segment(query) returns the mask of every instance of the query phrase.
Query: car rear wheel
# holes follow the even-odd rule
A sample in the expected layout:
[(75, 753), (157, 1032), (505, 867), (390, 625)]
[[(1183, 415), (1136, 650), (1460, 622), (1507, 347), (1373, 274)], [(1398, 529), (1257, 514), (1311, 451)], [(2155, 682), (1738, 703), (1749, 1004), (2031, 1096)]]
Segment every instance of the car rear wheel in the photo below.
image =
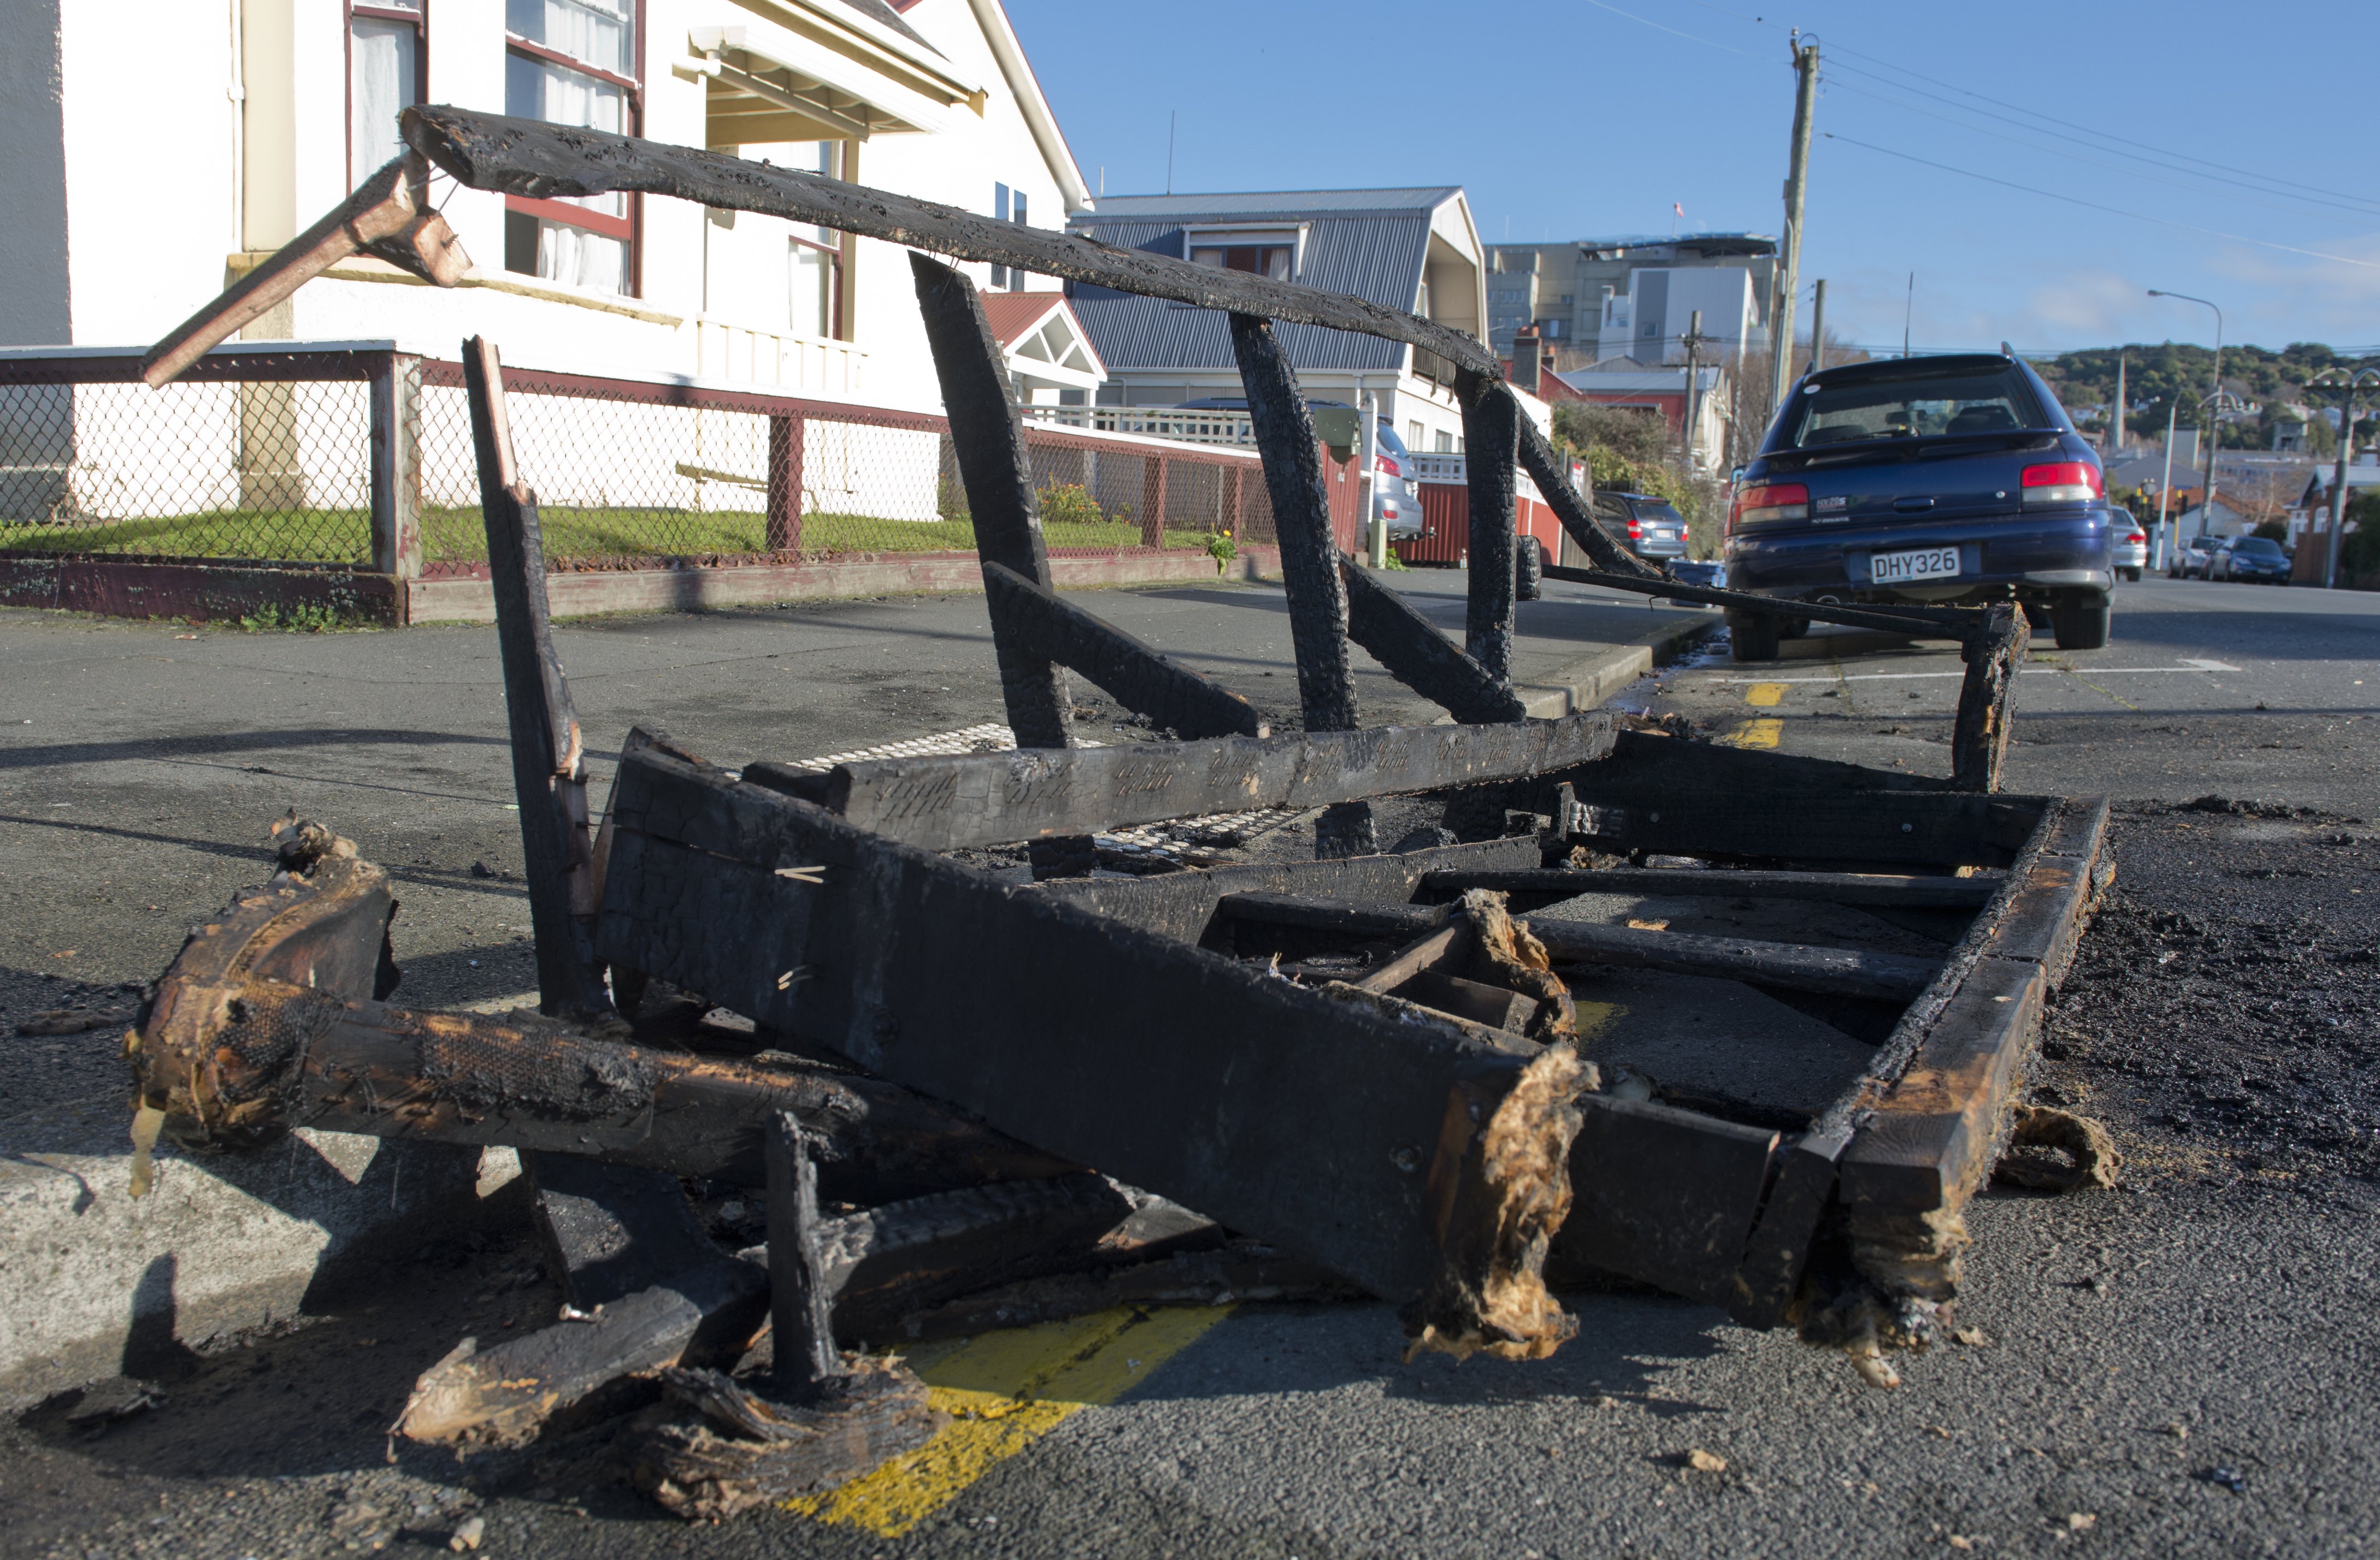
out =
[(2104, 648), (2110, 637), (2111, 604), (2105, 596), (2059, 600), (2052, 607), (2052, 623), (2056, 647), (2061, 650), (2087, 650)]
[(1779, 659), (1780, 644), (1777, 619), (1764, 614), (1758, 617), (1730, 613), (1726, 619), (1730, 635), (1732, 659), (1741, 662), (1772, 661)]
[(2122, 577), (2129, 583), (2138, 583), (2142, 580), (2143, 570), (2139, 567), (2128, 566), (2121, 571)]

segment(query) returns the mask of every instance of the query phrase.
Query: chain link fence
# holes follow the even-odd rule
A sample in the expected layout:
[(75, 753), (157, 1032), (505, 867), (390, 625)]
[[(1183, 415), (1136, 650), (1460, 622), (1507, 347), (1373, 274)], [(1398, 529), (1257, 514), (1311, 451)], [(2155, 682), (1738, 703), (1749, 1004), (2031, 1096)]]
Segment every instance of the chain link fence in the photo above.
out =
[[(137, 355), (68, 350), (0, 352), (0, 554), (335, 564), (427, 577), (478, 574), (487, 563), (477, 472), (460, 365), (379, 349), (218, 351), (163, 391), (140, 383)], [(538, 493), (549, 570), (715, 566), (975, 550), (974, 532), (947, 426), (941, 417), (669, 381), (602, 378), (507, 368), (504, 383), (520, 475)], [(1254, 452), (1026, 420), (1023, 431), (1052, 555), (1102, 555), (1138, 550), (1213, 550), (1216, 538), (1269, 546), (1275, 538), (1260, 461)]]

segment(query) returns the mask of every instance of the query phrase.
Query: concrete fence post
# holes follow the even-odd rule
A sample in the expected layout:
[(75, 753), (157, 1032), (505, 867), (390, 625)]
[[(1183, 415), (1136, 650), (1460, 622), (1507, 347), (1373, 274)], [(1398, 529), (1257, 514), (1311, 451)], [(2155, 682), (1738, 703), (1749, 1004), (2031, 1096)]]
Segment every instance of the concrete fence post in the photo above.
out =
[(390, 353), (370, 378), (370, 483), (371, 569), (402, 580), (419, 576), (422, 565), (420, 442), (421, 359), (412, 354)]

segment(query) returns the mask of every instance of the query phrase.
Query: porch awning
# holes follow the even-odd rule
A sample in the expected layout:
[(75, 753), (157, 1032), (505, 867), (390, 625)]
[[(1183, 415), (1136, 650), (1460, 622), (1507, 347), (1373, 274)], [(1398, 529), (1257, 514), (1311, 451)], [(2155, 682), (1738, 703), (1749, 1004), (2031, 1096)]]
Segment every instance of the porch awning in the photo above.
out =
[(941, 109), (970, 101), (955, 85), (907, 70), (898, 76), (780, 29), (697, 28), (689, 30), (690, 70), (708, 78), (707, 144), (714, 148), (826, 139), (865, 139), (886, 133), (931, 133), (944, 125)]

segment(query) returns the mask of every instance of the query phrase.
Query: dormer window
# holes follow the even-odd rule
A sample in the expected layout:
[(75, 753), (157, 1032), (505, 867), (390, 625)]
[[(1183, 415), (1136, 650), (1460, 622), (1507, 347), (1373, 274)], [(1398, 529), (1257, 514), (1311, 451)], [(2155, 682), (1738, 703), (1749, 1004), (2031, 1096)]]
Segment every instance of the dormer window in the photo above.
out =
[(1244, 272), (1278, 280), (1290, 280), (1293, 266), (1293, 245), (1269, 245), (1200, 246), (1190, 248), (1189, 258), (1193, 263)]

